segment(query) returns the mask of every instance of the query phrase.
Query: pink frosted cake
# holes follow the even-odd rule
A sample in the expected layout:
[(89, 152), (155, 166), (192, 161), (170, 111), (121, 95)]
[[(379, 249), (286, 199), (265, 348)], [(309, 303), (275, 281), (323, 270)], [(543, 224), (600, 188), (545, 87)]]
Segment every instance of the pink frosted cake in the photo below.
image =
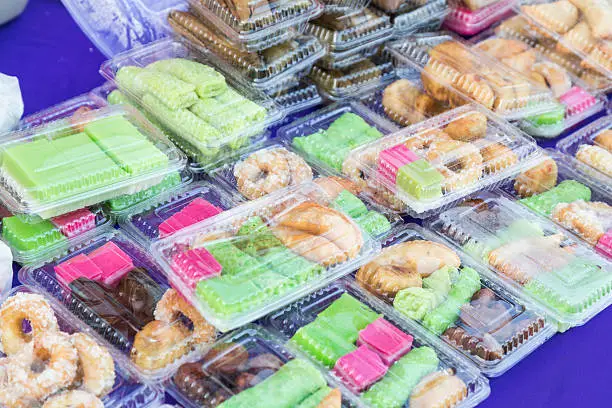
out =
[(364, 329), (359, 332), (359, 337), (357, 343), (358, 347), (364, 345), (368, 347), (379, 355), (385, 364), (389, 366), (406, 354), (412, 349), (413, 337), (403, 332), (383, 318), (379, 318)]
[(361, 392), (385, 376), (388, 368), (377, 353), (373, 352), (368, 346), (362, 345), (355, 350), (341, 357), (337, 360), (333, 370), (336, 375), (341, 378), (348, 388), (357, 393)]

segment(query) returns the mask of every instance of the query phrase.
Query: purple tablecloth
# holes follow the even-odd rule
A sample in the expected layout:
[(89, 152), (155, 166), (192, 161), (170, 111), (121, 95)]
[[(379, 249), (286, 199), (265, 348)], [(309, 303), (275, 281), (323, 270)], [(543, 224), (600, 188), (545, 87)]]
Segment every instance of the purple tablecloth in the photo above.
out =
[[(98, 70), (104, 58), (79, 29), (58, 0), (32, 0), (24, 15), (0, 29), (0, 72), (19, 76), (24, 97), (26, 114), (31, 113), (85, 92), (102, 83)], [(612, 310), (606, 310), (583, 327), (573, 329), (567, 333), (557, 335), (526, 359), (500, 378), (491, 380), (491, 396), (480, 406), (485, 407), (610, 407), (612, 395), (611, 376), (608, 371), (608, 363), (612, 364), (612, 353), (606, 350), (607, 341), (606, 332), (612, 325)]]

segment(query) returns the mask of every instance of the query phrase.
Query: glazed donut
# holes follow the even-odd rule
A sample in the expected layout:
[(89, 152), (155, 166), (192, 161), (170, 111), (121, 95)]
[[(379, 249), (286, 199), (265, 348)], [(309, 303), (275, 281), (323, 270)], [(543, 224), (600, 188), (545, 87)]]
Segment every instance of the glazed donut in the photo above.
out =
[(612, 207), (604, 202), (586, 202), (583, 200), (578, 200), (571, 203), (560, 203), (556, 205), (552, 212), (552, 218), (559, 223), (571, 231), (576, 233), (592, 245), (596, 245), (600, 238), (605, 234), (608, 229), (612, 228)]
[(348, 179), (336, 176), (331, 176), (327, 177), (319, 177), (313, 182), (324, 190), (331, 200), (334, 200), (342, 191), (346, 190), (355, 195), (359, 195), (360, 191), (359, 187), (354, 183)]
[(308, 164), (300, 157), (294, 153), (282, 148), (278, 148), (271, 150), (261, 150), (252, 154), (234, 167), (234, 173), (238, 190), (247, 198), (252, 200), (261, 197), (285, 187), (296, 185), (312, 180), (312, 170)]
[(598, 134), (594, 139), (594, 143), (599, 146), (609, 151), (610, 152), (612, 152), (612, 130), (605, 130)]
[(484, 164), (484, 170), (486, 174), (492, 174), (503, 170), (514, 165), (518, 162), (518, 157), (510, 148), (500, 143), (495, 142), (488, 144), (480, 149)]
[(84, 391), (78, 390), (72, 390), (57, 395), (50, 398), (44, 403), (43, 408), (104, 408), (103, 402), (96, 396)]
[(170, 325), (175, 324), (180, 321), (181, 315), (183, 315), (189, 319), (193, 325), (193, 332), (190, 341), (193, 344), (208, 344), (215, 340), (216, 333), (215, 328), (206, 321), (199, 312), (174, 289), (168, 289), (157, 304), (154, 313), (156, 319)]
[(61, 333), (51, 333), (47, 332), (37, 337), (33, 340), (33, 364), (39, 361), (45, 362), (45, 368), (40, 372), (31, 372), (29, 381), (30, 385), (30, 396), (38, 400), (42, 400), (66, 387), (70, 386), (76, 378), (79, 358), (77, 351), (73, 346), (68, 335)]
[(131, 358), (136, 365), (144, 370), (156, 370), (165, 367), (190, 351), (189, 337), (192, 335), (189, 330), (182, 322), (178, 321), (170, 325), (158, 320), (149, 323), (140, 331), (136, 334), (131, 352)]
[[(42, 296), (29, 293), (18, 293), (6, 300), (0, 310), (0, 334), (4, 353), (9, 356), (16, 354), (23, 349), (26, 344), (33, 340), (31, 338), (44, 334), (51, 334), (59, 330), (57, 320), (53, 311), (49, 304)], [(24, 333), (22, 327), (24, 321), (29, 321), (32, 330), (31, 333)]]
[(557, 180), (558, 170), (556, 162), (551, 158), (547, 158), (542, 163), (518, 175), (515, 180), (514, 185), (515, 192), (522, 198), (527, 197), (547, 191), (557, 184)]
[(608, 176), (612, 177), (612, 153), (598, 146), (592, 145), (588, 145), (583, 144), (579, 148), (575, 156), (578, 160), (600, 171)]
[(111, 391), (115, 381), (115, 367), (113, 359), (107, 349), (99, 345), (96, 341), (86, 334), (80, 333), (76, 333), (71, 336), (71, 341), (78, 354), (78, 366), (77, 379), (81, 381), (81, 386), (84, 390), (93, 394), (98, 397), (102, 397), (106, 395)]
[(455, 191), (473, 184), (479, 180), (482, 174), (482, 169), (483, 159), (477, 147), (471, 144), (452, 140), (434, 142), (427, 153), (427, 159), (432, 165), (438, 169), (445, 178), (442, 184), (442, 188), (444, 192), (448, 192)]
[(452, 139), (464, 142), (471, 142), (475, 140), (483, 138), (486, 136), (487, 126), (487, 117), (483, 113), (477, 112), (472, 112), (450, 122), (444, 129), (444, 133), (452, 138)]

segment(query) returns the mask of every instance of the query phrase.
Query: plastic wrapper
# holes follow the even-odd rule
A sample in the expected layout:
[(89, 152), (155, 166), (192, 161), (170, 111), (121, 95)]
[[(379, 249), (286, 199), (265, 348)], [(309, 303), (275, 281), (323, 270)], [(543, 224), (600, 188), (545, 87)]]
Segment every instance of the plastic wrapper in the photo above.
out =
[(546, 313), (558, 326), (561, 331), (584, 324), (612, 302), (609, 294), (612, 289), (612, 263), (597, 254), (572, 234), (552, 222), (506, 197), (496, 196), (474, 202), (469, 206), (460, 206), (446, 211), (430, 221), (428, 226), (455, 246), (461, 248), (475, 259), (489, 267), (486, 276), (506, 287), (511, 291), (518, 293), (544, 308)]
[(6, 137), (0, 146), (2, 160), (0, 171), (0, 195), (6, 208), (15, 215), (22, 214), (26, 217), (39, 216), (45, 220), (126, 194), (136, 193), (157, 184), (167, 175), (182, 169), (186, 163), (184, 155), (141, 115), (129, 107), (109, 107), (84, 114), (77, 120), (55, 126), (53, 122), (44, 126), (15, 132)]
[(303, 24), (320, 14), (323, 10), (323, 5), (316, 0), (297, 0), (283, 1), (249, 0), (243, 3), (230, 1), (226, 2), (215, 0), (189, 0), (192, 11), (200, 17), (207, 26), (213, 27), (231, 43), (248, 51), (255, 51), (265, 49), (290, 39), (303, 29)]
[(343, 165), (343, 173), (354, 182), (368, 187), (391, 205), (398, 201), (403, 202), (409, 215), (419, 218), (424, 218), (441, 209), (450, 207), (455, 202), (476, 191), (493, 188), (497, 183), (537, 163), (542, 154), (532, 139), (478, 105), (466, 105), (404, 129), (364, 146), (352, 150)]
[(327, 408), (340, 408), (342, 404), (342, 390), (329, 380), (327, 375), (301, 356), (294, 356), (284, 345), (282, 339), (260, 326), (248, 325), (225, 336), (216, 343), (207, 354), (196, 361), (182, 365), (168, 382), (169, 393), (178, 401), (186, 407), (208, 407), (246, 405), (256, 407), (282, 406), (293, 407), (310, 407), (323, 406)]
[(133, 208), (119, 224), (122, 229), (145, 247), (149, 248), (152, 243), (169, 236), (187, 227), (217, 215), (235, 205), (234, 198), (229, 196), (221, 189), (205, 181), (199, 181), (182, 188), (172, 194), (168, 194), (161, 199), (154, 202), (145, 202)]
[(112, 347), (117, 361), (131, 373), (147, 384), (153, 384), (165, 378), (192, 355), (210, 346), (216, 340), (216, 330), (170, 286), (156, 263), (144, 249), (120, 231), (116, 230), (100, 235), (88, 242), (77, 244), (65, 254), (45, 262), (27, 266), (20, 271), (20, 281), (64, 305), (80, 323), (86, 325)]
[[(39, 406), (44, 400), (63, 406), (76, 406), (79, 399), (90, 407), (102, 406), (106, 408), (133, 407), (157, 407), (163, 400), (164, 393), (157, 388), (140, 384), (137, 379), (128, 373), (119, 360), (114, 357), (108, 345), (80, 321), (76, 320), (66, 308), (52, 300), (47, 300), (36, 292), (22, 285), (13, 289), (6, 300), (1, 301), (0, 310), (3, 331), (30, 329), (34, 339), (20, 340), (19, 333), (9, 342), (9, 336), (3, 336), (3, 349), (0, 353), (0, 361), (4, 369), (13, 373), (20, 368), (29, 375), (29, 381), (25, 385), (32, 386), (23, 393), (25, 380), (17, 375), (2, 377), (3, 392), (0, 396), (0, 406)], [(50, 347), (63, 352), (56, 354), (52, 360), (41, 358)], [(12, 319), (27, 319), (30, 324), (23, 327), (11, 324)], [(45, 382), (35, 380), (41, 376), (52, 379)], [(22, 368), (27, 357), (31, 361), (26, 368)], [(36, 388), (31, 385), (40, 383), (46, 384)], [(80, 379), (78, 373), (86, 373)], [(61, 373), (52, 376), (48, 373)], [(57, 395), (49, 396), (57, 391)]]
[[(507, 120), (520, 119), (552, 111), (557, 106), (549, 89), (489, 58), (483, 53), (475, 50), (461, 40), (453, 36), (440, 33), (429, 33), (410, 37), (390, 43), (385, 48), (391, 54), (398, 69), (412, 71), (420, 75), (428, 95), (441, 102), (449, 103), (454, 106), (464, 104), (467, 98), (480, 104)], [(459, 101), (453, 100), (454, 93), (449, 93), (449, 88), (464, 96)]]
[(218, 160), (262, 137), (266, 128), (282, 118), (283, 113), (270, 98), (241, 79), (234, 69), (210, 53), (188, 47), (178, 42), (165, 40), (117, 56), (103, 65), (101, 71), (106, 78), (114, 81), (122, 92), (145, 111), (163, 128), (169, 131), (172, 141), (185, 152), (192, 161), (198, 164), (194, 168), (199, 171), (212, 161)]
[(242, 75), (257, 87), (264, 90), (280, 82), (286, 78), (309, 70), (313, 63), (325, 54), (325, 49), (315, 37), (307, 35), (298, 35), (284, 42), (261, 51), (253, 52), (244, 51), (232, 44), (209, 28), (195, 16), (188, 12), (175, 11), (170, 14), (169, 21), (175, 32), (197, 46), (208, 49), (227, 62), (238, 69)]
[(317, 62), (318, 66), (327, 70), (341, 69), (352, 65), (358, 62), (360, 62), (372, 57), (377, 54), (382, 47), (382, 44), (388, 40), (384, 37), (383, 39), (374, 41), (374, 44), (367, 47), (356, 53), (350, 50), (342, 52), (327, 52), (326, 55)]
[(357, 284), (389, 305), (405, 318), (417, 322), (471, 359), (485, 375), (492, 377), (500, 376), (528, 355), (554, 334), (556, 327), (547, 322), (545, 315), (531, 304), (514, 296), (500, 286), (479, 275), (483, 268), (459, 251), (455, 251), (442, 243), (442, 239), (414, 224), (409, 224), (393, 230), (383, 241), (384, 251), (361, 268), (355, 275)]
[(512, 13), (512, 8), (517, 4), (517, 0), (495, 0), (491, 1), (456, 1), (451, 3), (449, 12), (444, 22), (444, 27), (457, 33), (465, 36), (469, 36), (477, 34), (499, 21), (502, 20)]
[(558, 108), (553, 111), (531, 117), (524, 118), (517, 124), (531, 136), (551, 138), (556, 136), (602, 110), (605, 104), (605, 98), (598, 95), (598, 90), (580, 79), (555, 56), (555, 51), (547, 49), (528, 38), (515, 32), (500, 30), (496, 34), (494, 30), (490, 30), (470, 40), (476, 48), (502, 63), (549, 88), (556, 99)]
[[(396, 13), (390, 13), (394, 29), (394, 38), (400, 38), (403, 36), (421, 32), (430, 32), (439, 30), (443, 22), (449, 11), (447, 0), (426, 0), (424, 1), (418, 1), (419, 5), (415, 8), (414, 5), (411, 7), (402, 6)], [(411, 4), (406, 2), (405, 5)]]
[(209, 220), (185, 229), (152, 245), (152, 252), (169, 277), (174, 287), (186, 296), (206, 318), (221, 331), (228, 331), (261, 317), (319, 288), (358, 267), (378, 250), (379, 244), (359, 228), (356, 223), (343, 213), (325, 205), (326, 193), (315, 184), (304, 184), (292, 190), (279, 191), (263, 198), (227, 211)]
[(589, 176), (600, 181), (602, 185), (606, 188), (608, 192), (612, 192), (612, 115), (607, 115), (570, 135), (557, 143), (557, 149), (576, 159), (587, 166)]
[(488, 383), (473, 366), (465, 361), (440, 341), (421, 328), (404, 320), (390, 307), (372, 297), (352, 282), (342, 279), (269, 316), (265, 322), (286, 338), (290, 347), (307, 356), (320, 368), (329, 370), (333, 379), (345, 386), (349, 392), (345, 395), (351, 406), (382, 407), (433, 406), (476, 405), (488, 396), (489, 390)]

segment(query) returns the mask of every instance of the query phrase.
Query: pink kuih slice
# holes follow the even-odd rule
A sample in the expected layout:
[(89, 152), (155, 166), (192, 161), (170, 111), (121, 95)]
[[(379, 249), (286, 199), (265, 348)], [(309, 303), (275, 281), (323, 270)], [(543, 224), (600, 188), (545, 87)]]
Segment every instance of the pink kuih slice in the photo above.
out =
[(199, 197), (195, 199), (180, 211), (170, 217), (159, 226), (159, 236), (162, 238), (172, 235), (182, 229), (221, 213), (223, 210), (203, 199)]
[(596, 251), (599, 253), (612, 260), (612, 229), (606, 232), (599, 240), (596, 245)]
[(390, 366), (411, 350), (413, 341), (413, 337), (405, 333), (383, 318), (379, 318), (359, 332), (359, 337), (357, 343), (358, 347), (364, 345), (368, 347), (379, 355), (384, 363)]
[(384, 364), (379, 355), (365, 345), (359, 347), (354, 351), (347, 354), (338, 359), (333, 370), (336, 375), (343, 381), (348, 388), (357, 393), (359, 393), (366, 389), (371, 385), (383, 378), (387, 371), (388, 367)]
[(130, 271), (134, 268), (133, 259), (113, 242), (109, 242), (89, 254), (90, 259), (102, 270), (101, 280), (104, 284), (112, 286), (124, 277)]
[(84, 277), (93, 280), (99, 280), (104, 272), (85, 254), (80, 254), (54, 267), (54, 270), (58, 278), (68, 285), (69, 284), (80, 277)]
[(593, 96), (578, 86), (574, 86), (568, 91), (562, 95), (559, 99), (566, 107), (567, 114), (570, 116), (580, 113), (595, 105), (597, 101), (594, 96)]
[(202, 280), (220, 276), (222, 271), (222, 265), (204, 248), (197, 248), (174, 254), (172, 267), (180, 279), (190, 288), (195, 290), (197, 283)]
[(68, 238), (71, 238), (78, 235), (93, 229), (96, 227), (96, 215), (87, 209), (81, 209), (76, 211), (60, 216), (51, 219), (51, 222), (60, 230), (62, 234)]
[(383, 150), (379, 155), (378, 164), (378, 171), (380, 178), (388, 180), (390, 183), (395, 184), (398, 170), (405, 165), (410, 163), (419, 159), (418, 156), (404, 145), (402, 144)]

